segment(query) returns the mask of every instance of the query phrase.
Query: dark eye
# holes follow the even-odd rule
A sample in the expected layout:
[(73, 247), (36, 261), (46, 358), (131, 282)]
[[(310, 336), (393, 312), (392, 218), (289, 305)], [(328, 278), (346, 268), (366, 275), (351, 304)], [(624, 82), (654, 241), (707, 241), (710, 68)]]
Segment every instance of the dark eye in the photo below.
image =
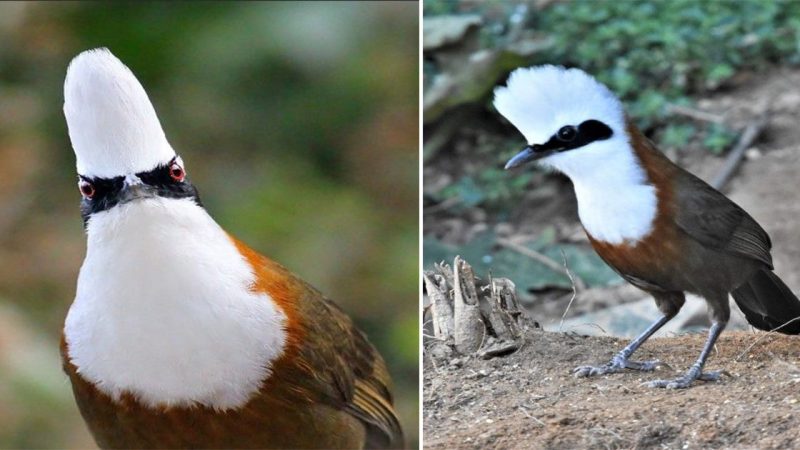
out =
[(172, 179), (177, 182), (182, 182), (185, 178), (185, 171), (177, 161), (173, 161), (170, 165), (169, 170), (169, 174)]
[(574, 140), (577, 135), (577, 129), (573, 126), (563, 126), (557, 133), (557, 138), (562, 141), (568, 142)]
[(78, 184), (79, 190), (84, 198), (88, 199), (92, 199), (96, 192), (94, 185), (88, 181), (84, 179), (80, 179)]

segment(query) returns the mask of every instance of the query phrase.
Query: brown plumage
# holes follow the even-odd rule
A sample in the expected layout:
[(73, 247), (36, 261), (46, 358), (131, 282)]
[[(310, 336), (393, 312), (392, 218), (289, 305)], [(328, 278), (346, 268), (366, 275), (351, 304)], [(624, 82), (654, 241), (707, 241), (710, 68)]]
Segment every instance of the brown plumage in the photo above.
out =
[(507, 170), (536, 160), (564, 173), (574, 182), (582, 222), (592, 245), (599, 255), (628, 282), (652, 294), (663, 315), (603, 366), (582, 366), (573, 370), (576, 376), (593, 376), (630, 369), (649, 371), (658, 367), (658, 361), (638, 362), (629, 359), (639, 346), (676, 315), (684, 303), (686, 292), (698, 294), (707, 301), (712, 324), (708, 337), (698, 359), (683, 376), (670, 380), (659, 380), (649, 383), (653, 387), (686, 388), (696, 380), (717, 380), (722, 371), (704, 372), (703, 367), (718, 337), (727, 324), (730, 314), (728, 298), (730, 293), (751, 324), (762, 329), (800, 335), (800, 301), (772, 271), (771, 241), (761, 226), (741, 208), (709, 185), (671, 162), (652, 145), (624, 114), (623, 105), (609, 89), (581, 70), (546, 65), (519, 69), (509, 76), (506, 86), (495, 89), (494, 106), (528, 139), (528, 145), (505, 164)]
[(770, 251), (771, 243), (767, 234), (754, 219), (736, 204), (698, 178), (673, 163), (660, 152), (629, 122), (627, 129), (634, 150), (653, 185), (657, 187), (658, 211), (650, 234), (634, 244), (613, 245), (596, 240), (588, 233), (591, 243), (599, 255), (628, 281), (658, 297), (668, 292), (674, 304), (657, 301), (664, 314), (675, 314), (683, 302), (682, 292), (687, 291), (703, 296), (711, 305), (713, 318), (726, 322), (730, 314), (727, 295), (759, 271), (772, 269)]
[(285, 353), (273, 363), (271, 374), (254, 397), (242, 407), (221, 412), (204, 406), (153, 409), (142, 405), (132, 394), (124, 394), (118, 402), (99, 391), (79, 374), (69, 358), (69, 349), (63, 337), (61, 347), (64, 369), (70, 378), (79, 408), (98, 444), (104, 448), (396, 448), (403, 445), (402, 431), (392, 405), (391, 382), (383, 360), (364, 336), (336, 305), (278, 264), (264, 257), (237, 241), (236, 246), (252, 266), (257, 280), (252, 290), (266, 293), (278, 304), (287, 317), (287, 341)]
[(633, 149), (657, 194), (657, 213), (650, 233), (635, 243), (612, 244), (595, 239), (587, 230), (591, 244), (601, 258), (627, 281), (652, 295), (664, 317), (656, 322), (637, 338), (608, 364), (602, 367), (583, 366), (576, 369), (576, 374), (583, 376), (614, 372), (624, 368), (650, 370), (658, 366), (658, 362), (634, 362), (627, 359), (645, 340), (679, 312), (685, 301), (684, 291), (698, 294), (706, 300), (713, 325), (701, 356), (685, 376), (674, 380), (657, 380), (650, 385), (661, 387), (688, 387), (694, 379), (717, 380), (722, 371), (702, 372), (702, 368), (713, 344), (730, 318), (729, 292), (752, 325), (763, 330), (794, 334), (800, 333), (800, 323), (786, 323), (790, 319), (800, 316), (800, 301), (772, 271), (771, 242), (768, 235), (756, 221), (740, 207), (700, 179), (671, 162), (629, 121), (627, 129)]

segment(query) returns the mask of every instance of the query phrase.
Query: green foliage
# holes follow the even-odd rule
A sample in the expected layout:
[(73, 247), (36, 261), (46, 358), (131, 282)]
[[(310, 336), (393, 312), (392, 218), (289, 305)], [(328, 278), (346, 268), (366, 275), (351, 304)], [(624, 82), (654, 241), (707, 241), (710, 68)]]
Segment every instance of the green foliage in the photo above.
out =
[(726, 127), (719, 124), (713, 124), (708, 130), (703, 140), (703, 145), (715, 154), (721, 154), (726, 149), (730, 147), (736, 138), (736, 134)]
[(430, 15), (435, 15), (452, 14), (457, 12), (459, 1), (457, 0), (429, 0), (423, 2), (423, 13), (425, 16)]
[(661, 134), (660, 141), (665, 148), (679, 148), (687, 145), (696, 132), (696, 126), (689, 124), (672, 124), (665, 126)]
[(510, 204), (515, 200), (519, 199), (533, 176), (531, 172), (524, 172), (512, 177), (508, 172), (498, 168), (492, 167), (478, 172), (474, 175), (466, 175), (442, 190), (441, 195), (442, 199), (457, 197), (462, 205), (469, 207), (481, 205), (491, 207), (496, 207)]
[[(665, 106), (670, 103), (683, 103), (688, 96), (719, 88), (741, 70), (763, 70), (766, 65), (777, 62), (800, 63), (800, 2), (788, 0), (764, 1), (753, 0), (723, 1), (672, 0), (647, 2), (582, 0), (556, 3), (536, 15), (531, 26), (536, 30), (553, 38), (553, 45), (538, 58), (538, 63), (551, 63), (579, 67), (593, 74), (621, 97), (628, 106), (628, 113), (645, 128), (663, 125), (665, 117)], [(707, 131), (703, 144), (716, 154), (730, 142), (728, 132), (713, 127)], [(670, 146), (688, 142), (696, 131), (684, 126), (664, 132)]]

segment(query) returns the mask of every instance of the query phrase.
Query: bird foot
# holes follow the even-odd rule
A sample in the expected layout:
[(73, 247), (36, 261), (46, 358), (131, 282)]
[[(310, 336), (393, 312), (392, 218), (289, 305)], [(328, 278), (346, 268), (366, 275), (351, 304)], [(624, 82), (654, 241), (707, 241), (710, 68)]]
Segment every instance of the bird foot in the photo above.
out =
[(727, 371), (721, 370), (706, 372), (702, 372), (699, 368), (692, 367), (687, 373), (680, 377), (666, 380), (656, 380), (644, 383), (643, 384), (649, 387), (654, 388), (679, 389), (684, 389), (690, 387), (694, 380), (707, 381), (719, 381), (722, 375), (731, 376)]
[(649, 372), (661, 367), (670, 367), (666, 364), (658, 360), (648, 361), (631, 361), (620, 355), (616, 355), (612, 360), (602, 366), (579, 366), (573, 370), (573, 375), (578, 378), (588, 377), (621, 372), (626, 369), (636, 370)]

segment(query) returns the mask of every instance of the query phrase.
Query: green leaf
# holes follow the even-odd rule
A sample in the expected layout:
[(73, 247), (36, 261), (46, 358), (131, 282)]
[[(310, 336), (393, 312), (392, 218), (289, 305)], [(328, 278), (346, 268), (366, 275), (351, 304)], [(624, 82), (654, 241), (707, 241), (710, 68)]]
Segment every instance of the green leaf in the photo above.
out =
[(660, 143), (665, 147), (681, 148), (687, 145), (696, 132), (696, 128), (690, 124), (670, 124), (672, 125), (667, 125), (661, 135)]
[(709, 129), (703, 141), (703, 145), (714, 154), (720, 155), (727, 149), (730, 147), (736, 138), (736, 134), (725, 126), (717, 124), (713, 124)]
[(706, 85), (710, 88), (715, 88), (731, 77), (735, 74), (735, 69), (731, 66), (727, 64), (717, 64), (710, 69), (706, 76)]

